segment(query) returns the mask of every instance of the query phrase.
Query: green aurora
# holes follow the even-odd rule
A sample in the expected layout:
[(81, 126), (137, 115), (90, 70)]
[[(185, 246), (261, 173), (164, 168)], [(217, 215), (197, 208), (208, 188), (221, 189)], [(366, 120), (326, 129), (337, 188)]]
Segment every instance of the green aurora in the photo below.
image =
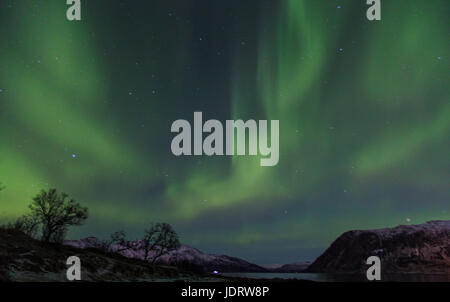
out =
[[(30, 199), (43, 188), (53, 187), (68, 193), (89, 209), (90, 217), (85, 225), (72, 231), (69, 237), (94, 236), (104, 237), (119, 229), (126, 230), (131, 237), (138, 236), (149, 221), (168, 221), (178, 231), (183, 242), (209, 252), (229, 254), (262, 264), (314, 259), (341, 233), (349, 229), (385, 227), (450, 218), (449, 169), (450, 100), (449, 61), (449, 1), (402, 0), (382, 1), (382, 21), (370, 22), (365, 17), (367, 6), (363, 0), (197, 1), (82, 1), (82, 22), (70, 22), (65, 19), (66, 1), (4, 0), (0, 4), (0, 180), (6, 189), (0, 192), (0, 219), (10, 220), (26, 212)], [(170, 151), (170, 124), (177, 119), (193, 120), (193, 111), (202, 111), (205, 119), (276, 119), (280, 121), (280, 161), (276, 167), (260, 167), (258, 157), (174, 157)]]

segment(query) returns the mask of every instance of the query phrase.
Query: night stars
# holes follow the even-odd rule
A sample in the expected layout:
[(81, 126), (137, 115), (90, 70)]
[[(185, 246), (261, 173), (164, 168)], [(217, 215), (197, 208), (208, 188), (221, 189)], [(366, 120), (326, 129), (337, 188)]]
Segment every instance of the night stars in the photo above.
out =
[[(382, 22), (370, 22), (366, 16), (366, 1), (314, 0), (266, 1), (261, 6), (249, 1), (107, 1), (89, 1), (84, 20), (78, 24), (68, 22), (61, 10), (65, 1), (28, 1), (4, 1), (1, 5), (6, 17), (0, 19), (2, 39), (0, 46), (0, 155), (0, 183), (8, 188), (0, 192), (0, 214), (10, 217), (21, 214), (28, 200), (48, 183), (74, 196), (93, 211), (90, 221), (73, 236), (106, 235), (105, 230), (123, 229), (134, 238), (143, 221), (166, 221), (182, 232), (183, 243), (216, 253), (223, 247), (232, 255), (245, 257), (258, 263), (297, 262), (328, 246), (332, 236), (347, 230), (394, 226), (400, 223), (422, 223), (428, 220), (448, 219), (448, 179), (447, 154), (449, 104), (448, 57), (448, 10), (450, 1), (414, 1), (414, 6), (390, 0)], [(191, 120), (193, 112), (204, 112), (206, 120), (279, 120), (279, 164), (268, 169), (259, 166), (259, 158), (248, 156), (174, 156), (171, 150), (171, 124), (176, 120)], [(248, 135), (243, 139), (246, 150), (259, 140)], [(201, 131), (202, 143), (213, 132)], [(223, 147), (228, 144), (216, 131)], [(190, 142), (194, 146), (195, 139), (192, 131)]]

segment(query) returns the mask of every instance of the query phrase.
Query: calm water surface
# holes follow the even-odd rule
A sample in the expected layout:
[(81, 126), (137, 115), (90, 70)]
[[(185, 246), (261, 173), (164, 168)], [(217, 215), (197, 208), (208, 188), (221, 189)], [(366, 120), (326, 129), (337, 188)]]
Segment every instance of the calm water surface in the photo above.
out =
[[(305, 273), (223, 273), (224, 276), (247, 278), (266, 279), (280, 278), (281, 279), (295, 279), (308, 280), (322, 282), (358, 282), (367, 281), (365, 275), (343, 274), (327, 274)], [(426, 274), (386, 274), (382, 276), (382, 281), (407, 282), (450, 282), (450, 275)]]

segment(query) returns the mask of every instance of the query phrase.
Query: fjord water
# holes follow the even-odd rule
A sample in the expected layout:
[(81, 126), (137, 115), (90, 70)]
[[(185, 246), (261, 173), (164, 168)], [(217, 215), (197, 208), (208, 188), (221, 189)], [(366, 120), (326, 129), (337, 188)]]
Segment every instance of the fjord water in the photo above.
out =
[[(321, 282), (363, 282), (367, 281), (366, 276), (362, 274), (336, 274), (314, 273), (223, 273), (222, 275), (226, 276), (243, 278), (258, 279), (290, 279), (305, 280)], [(400, 282), (450, 282), (450, 275), (442, 274), (382, 274), (381, 281)]]

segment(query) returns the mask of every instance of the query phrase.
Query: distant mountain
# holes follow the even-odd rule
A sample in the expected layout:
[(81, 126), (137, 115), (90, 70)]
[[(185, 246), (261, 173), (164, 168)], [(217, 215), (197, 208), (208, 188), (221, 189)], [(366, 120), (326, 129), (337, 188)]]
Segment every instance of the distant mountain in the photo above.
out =
[(297, 262), (289, 264), (280, 265), (272, 266), (265, 267), (268, 271), (276, 273), (298, 273), (305, 272), (311, 264), (311, 262), (306, 261), (304, 262)]
[[(172, 251), (158, 259), (156, 263), (162, 265), (167, 265), (176, 266), (182, 263), (186, 265), (201, 267), (206, 272), (211, 272), (215, 271), (224, 272), (264, 272), (268, 271), (264, 268), (241, 259), (224, 255), (206, 254), (192, 247), (182, 245), (179, 249)], [(90, 237), (78, 240), (69, 240), (64, 242), (64, 244), (83, 249), (88, 248), (101, 248), (102, 242), (98, 239), (94, 237)], [(118, 252), (125, 257), (144, 260), (144, 251), (141, 249), (134, 250), (131, 249)], [(116, 245), (111, 248), (117, 251), (124, 247), (120, 245)], [(132, 242), (139, 247), (140, 241)]]
[(367, 269), (366, 261), (369, 256), (378, 256), (381, 260), (382, 272), (395, 273), (415, 272), (420, 273), (441, 273), (450, 274), (450, 220), (445, 221), (432, 221), (418, 225), (403, 225), (391, 228), (372, 230), (355, 230), (346, 232), (336, 239), (327, 250), (308, 267), (308, 272), (361, 272)]

